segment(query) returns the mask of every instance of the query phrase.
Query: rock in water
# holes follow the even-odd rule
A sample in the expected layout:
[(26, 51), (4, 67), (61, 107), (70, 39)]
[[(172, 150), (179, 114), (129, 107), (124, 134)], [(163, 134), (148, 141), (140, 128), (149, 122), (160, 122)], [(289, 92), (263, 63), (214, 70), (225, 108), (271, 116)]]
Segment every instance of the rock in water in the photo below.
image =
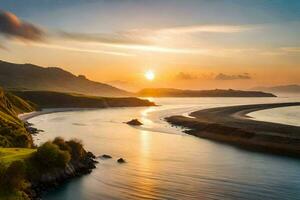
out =
[(102, 154), (104, 155), (100, 156), (100, 158), (107, 159), (111, 159), (113, 157), (111, 156), (106, 154)]
[(133, 119), (131, 120), (125, 123), (129, 124), (127, 125), (139, 126), (144, 125), (137, 119)]
[(121, 164), (122, 163), (126, 163), (125, 159), (121, 158), (120, 158), (116, 161)]

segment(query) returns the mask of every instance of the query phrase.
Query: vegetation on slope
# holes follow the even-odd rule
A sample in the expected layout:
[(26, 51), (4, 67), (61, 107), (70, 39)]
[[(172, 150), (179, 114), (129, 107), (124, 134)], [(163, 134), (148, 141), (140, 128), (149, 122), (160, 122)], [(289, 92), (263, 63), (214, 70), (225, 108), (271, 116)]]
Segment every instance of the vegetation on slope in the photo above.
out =
[(36, 151), (36, 149), (24, 148), (0, 148), (0, 160), (5, 166), (9, 166), (12, 162), (26, 159), (27, 158), (34, 152)]
[(35, 106), (10, 93), (3, 91), (0, 87), (0, 147), (30, 147), (32, 144), (31, 136), (27, 132), (23, 122), (19, 119), (18, 119), (17, 115), (23, 112), (30, 112), (35, 110)]
[(100, 97), (90, 96), (75, 94), (55, 92), (43, 91), (13, 91), (14, 94), (24, 99), (34, 103), (38, 105), (42, 108), (95, 108), (118, 107), (126, 107), (149, 106), (153, 106), (156, 105), (152, 102), (134, 97), (121, 97), (117, 98), (109, 97)]
[(91, 157), (91, 153), (85, 151), (81, 142), (77, 140), (64, 141), (62, 138), (55, 138), (55, 140), (47, 142), (36, 149), (18, 148), (0, 148), (0, 199), (11, 200), (19, 199), (21, 200), (25, 200), (33, 198), (32, 185), (37, 185), (46, 177), (51, 177), (55, 180), (67, 176), (66, 171), (67, 164), (70, 168), (75, 169), (80, 165), (80, 169), (89, 170), (94, 167)]

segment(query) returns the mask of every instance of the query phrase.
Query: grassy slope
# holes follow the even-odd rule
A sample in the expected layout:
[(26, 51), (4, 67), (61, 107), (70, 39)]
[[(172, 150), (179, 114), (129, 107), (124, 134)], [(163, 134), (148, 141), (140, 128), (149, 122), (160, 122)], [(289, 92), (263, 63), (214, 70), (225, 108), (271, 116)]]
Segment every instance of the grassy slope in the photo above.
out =
[[(30, 156), (30, 155), (36, 151), (36, 149), (22, 148), (0, 148), (0, 162), (4, 164), (7, 168), (12, 162), (20, 160), (24, 160)], [(28, 198), (26, 194), (22, 191), (4, 191), (0, 189), (0, 199), (3, 200), (27, 200)]]
[(21, 160), (23, 160), (29, 157), (32, 153), (36, 151), (36, 149), (22, 148), (0, 148), (0, 158), (1, 162), (2, 162), (7, 166), (14, 161)]
[(118, 97), (120, 98), (107, 97), (89, 96), (77, 94), (67, 93), (63, 93), (47, 91), (13, 91), (14, 94), (26, 100), (34, 103), (42, 108), (67, 108), (65, 107), (71, 108), (75, 107), (78, 108), (95, 108), (118, 107), (128, 107), (147, 106), (151, 106), (155, 105), (155, 104), (147, 100), (140, 99), (135, 97)]
[(34, 104), (29, 103), (18, 97), (10, 93), (4, 92), (0, 87), (0, 147), (31, 147), (31, 137), (27, 132), (22, 121), (18, 119), (17, 115), (23, 112), (29, 112), (35, 110)]

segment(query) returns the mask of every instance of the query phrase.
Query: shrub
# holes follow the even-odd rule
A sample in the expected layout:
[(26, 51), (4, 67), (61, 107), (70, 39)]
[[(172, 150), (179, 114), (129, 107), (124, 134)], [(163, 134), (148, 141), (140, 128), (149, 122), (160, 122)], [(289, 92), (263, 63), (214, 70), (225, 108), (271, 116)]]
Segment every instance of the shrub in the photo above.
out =
[(71, 151), (70, 153), (71, 153), (72, 160), (76, 160), (74, 161), (80, 160), (84, 157), (85, 151), (84, 149), (81, 141), (76, 139), (72, 139), (72, 140), (66, 142), (66, 144), (70, 147)]
[(40, 167), (44, 167), (52, 169), (55, 168), (62, 168), (66, 166), (66, 165), (70, 160), (70, 155), (68, 151), (66, 151), (60, 150), (58, 146), (57, 145), (50, 142), (47, 142), (45, 143), (37, 149), (37, 151), (34, 156), (35, 160), (37, 161), (40, 166)]
[(60, 150), (67, 151), (71, 153), (71, 149), (62, 137), (56, 137), (53, 141), (52, 143), (57, 145), (60, 149)]
[(2, 183), (4, 179), (5, 171), (6, 173), (6, 168), (4, 164), (5, 163), (0, 162), (0, 188), (2, 188), (3, 183)]
[(4, 164), (0, 164), (0, 185), (2, 190), (7, 190), (11, 191), (12, 190), (17, 191), (23, 188), (23, 187), (25, 180), (25, 174), (26, 170), (25, 169), (25, 165), (23, 161), (17, 160), (19, 161), (16, 161), (12, 162), (8, 168), (5, 167)]

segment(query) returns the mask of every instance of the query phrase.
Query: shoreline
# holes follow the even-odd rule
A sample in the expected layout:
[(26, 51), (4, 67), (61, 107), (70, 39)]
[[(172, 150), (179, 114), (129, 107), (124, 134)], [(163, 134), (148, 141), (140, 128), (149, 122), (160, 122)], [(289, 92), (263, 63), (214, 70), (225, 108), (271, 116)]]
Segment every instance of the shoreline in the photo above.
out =
[(182, 127), (186, 129), (184, 132), (197, 137), (218, 141), (254, 151), (258, 151), (295, 156), (300, 157), (300, 127), (289, 125), (263, 121), (258, 121), (246, 115), (256, 111), (281, 107), (296, 106), (300, 106), (300, 102), (294, 102), (292, 103), (258, 104), (211, 108), (192, 112), (189, 117), (179, 116), (173, 116), (165, 118), (166, 121), (173, 125)]
[(39, 111), (34, 111), (32, 112), (19, 114), (18, 117), (21, 121), (25, 122), (30, 119), (41, 115), (54, 113), (63, 112), (79, 111), (88, 110), (93, 110), (102, 109), (100, 108), (46, 108)]
[[(29, 199), (36, 200), (40, 200), (43, 194), (49, 191), (54, 188), (56, 188), (63, 184), (67, 181), (76, 177), (80, 177), (91, 173), (93, 169), (95, 169), (98, 162), (94, 154), (84, 149), (85, 154), (83, 161), (70, 161), (65, 168), (61, 169), (56, 169), (52, 171), (44, 173), (38, 180), (30, 181), (31, 186), (24, 191)], [(49, 109), (43, 109), (39, 111), (35, 111), (27, 113), (19, 114), (18, 118), (25, 123), (25, 126), (27, 130), (31, 135), (38, 134), (41, 130), (31, 127), (31, 125), (27, 120), (41, 115), (53, 113), (73, 111), (90, 110), (100, 109), (98, 108), (53, 108)]]

